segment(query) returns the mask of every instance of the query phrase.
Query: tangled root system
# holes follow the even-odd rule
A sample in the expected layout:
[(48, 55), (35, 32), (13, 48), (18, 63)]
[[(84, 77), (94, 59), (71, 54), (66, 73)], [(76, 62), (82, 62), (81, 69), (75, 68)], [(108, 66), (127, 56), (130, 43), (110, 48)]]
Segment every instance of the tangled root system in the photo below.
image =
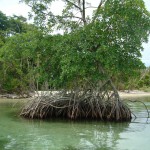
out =
[(124, 101), (121, 101), (117, 91), (113, 88), (114, 87), (109, 85), (111, 85), (109, 81), (108, 81), (100, 87), (98, 88), (82, 89), (54, 92), (55, 91), (45, 92), (36, 97), (25, 106), (22, 110), (20, 114), (21, 116), (29, 118), (37, 118), (41, 119), (54, 118), (60, 117), (58, 118), (66, 118), (74, 120), (79, 119), (94, 119), (101, 120), (122, 121), (127, 121), (131, 120), (131, 112), (127, 105), (122, 102)]

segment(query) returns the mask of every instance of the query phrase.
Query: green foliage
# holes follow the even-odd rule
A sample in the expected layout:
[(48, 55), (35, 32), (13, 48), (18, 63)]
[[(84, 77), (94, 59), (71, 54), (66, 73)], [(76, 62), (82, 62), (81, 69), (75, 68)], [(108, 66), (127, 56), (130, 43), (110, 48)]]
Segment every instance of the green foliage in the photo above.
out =
[[(1, 84), (4, 89), (11, 91), (14, 89), (22, 91), (23, 87), (27, 90), (30, 84), (37, 84), (39, 90), (43, 84), (48, 83), (48, 86), (55, 88), (69, 88), (78, 85), (82, 86), (86, 84), (87, 86), (91, 81), (94, 85), (98, 82), (111, 76), (113, 78), (123, 78), (121, 82), (127, 81), (130, 74), (137, 78), (136, 70), (145, 67), (141, 61), (141, 51), (143, 50), (142, 43), (147, 42), (150, 31), (150, 13), (146, 10), (142, 0), (128, 0), (124, 1), (116, 0), (107, 0), (94, 11), (92, 17), (85, 16), (85, 12), (86, 6), (83, 0), (79, 2), (72, 0), (65, 0), (65, 5), (61, 15), (55, 15), (48, 7), (55, 0), (23, 0), (32, 7), (32, 10), (35, 14), (35, 21), (36, 25), (40, 26), (42, 30), (40, 31), (33, 25), (27, 24), (25, 18), (14, 16), (12, 18), (8, 19), (11, 24), (7, 30), (12, 36), (0, 40), (0, 64), (2, 69), (0, 74), (1, 78)], [(65, 31), (63, 35), (49, 35), (51, 30), (52, 31), (59, 28)], [(76, 11), (81, 13), (80, 17), (75, 15)]]
[[(149, 12), (147, 12), (142, 1), (134, 0), (121, 1), (117, 0), (113, 0), (111, 1), (106, 1), (105, 6), (99, 13), (96, 20), (100, 21), (100, 23), (98, 22), (97, 28), (101, 28), (101, 33), (105, 33), (103, 34), (98, 34), (103, 38), (102, 42), (104, 43), (103, 46), (104, 46), (102, 54), (106, 58), (105, 61), (107, 61), (108, 68), (112, 68), (116, 71), (118, 70), (122, 70), (122, 72), (126, 72), (134, 69), (135, 68), (141, 68), (142, 66), (141, 62), (139, 58), (141, 57), (141, 50), (143, 50), (142, 43), (142, 42), (146, 42), (149, 34), (150, 28), (150, 16)], [(108, 58), (106, 57), (111, 56)]]
[(33, 82), (33, 72), (37, 69), (36, 66), (37, 57), (40, 50), (38, 46), (42, 35), (38, 32), (38, 31), (34, 30), (26, 33), (19, 34), (15, 36), (10, 37), (6, 42), (4, 46), (0, 49), (0, 63), (1, 67), (0, 74), (1, 78), (0, 83), (3, 90), (4, 91), (21, 93), (29, 90), (29, 85)]
[(0, 73), (0, 91), (12, 93), (12, 92), (16, 92), (20, 94), (24, 92), (29, 90), (29, 85), (33, 83), (34, 81), (34, 77), (32, 77), (35, 73), (36, 67), (33, 68), (33, 66), (36, 66), (37, 57), (38, 53), (40, 50), (38, 47), (42, 35), (41, 34), (35, 26), (26, 22), (26, 18), (25, 18), (21, 16), (17, 16), (9, 17), (4, 14), (0, 12), (1, 19), (0, 26), (0, 68), (1, 66)]
[(142, 71), (141, 76), (138, 82), (137, 83), (138, 87), (142, 88), (143, 87), (150, 87), (150, 69), (148, 68), (143, 72)]
[(69, 146), (71, 145), (67, 146), (64, 148), (62, 149), (65, 150), (79, 150), (79, 149), (73, 146)]
[(3, 31), (7, 30), (9, 22), (8, 24), (8, 20), (7, 16), (0, 11), (0, 30), (2, 31), (3, 29)]
[(8, 34), (9, 34), (13, 35), (17, 33), (21, 33), (26, 32), (25, 26), (26, 24), (26, 18), (22, 17), (23, 16), (18, 16), (14, 15), (13, 17), (9, 17), (9, 28), (7, 30)]
[[(30, 17), (34, 17), (35, 24), (41, 28), (42, 29), (47, 31), (51, 31), (54, 29), (62, 29), (68, 32), (70, 30), (75, 30), (79, 27), (83, 25), (83, 20), (82, 15), (79, 14), (80, 11), (81, 13), (81, 9), (77, 6), (78, 4), (78, 2), (73, 0), (65, 1), (61, 0), (64, 2), (66, 2), (67, 5), (64, 5), (62, 11), (61, 15), (57, 14), (52, 11), (50, 6), (54, 4), (52, 3), (55, 3), (55, 0), (35, 0), (37, 1), (31, 0), (21, 0), (21, 1), (26, 3), (27, 4), (32, 8), (32, 12), (30, 12)], [(78, 13), (79, 16), (79, 17), (74, 14)], [(80, 21), (80, 23), (77, 22), (78, 18)], [(62, 3), (61, 3), (62, 5), (64, 4)], [(59, 9), (61, 9), (60, 7)]]
[(136, 70), (135, 70), (133, 75), (128, 75), (123, 73), (123, 74), (116, 75), (116, 77), (113, 77), (113, 80), (116, 85), (117, 85), (117, 89), (120, 90), (133, 90), (138, 89), (140, 90), (149, 91), (150, 83), (150, 72), (149, 68), (144, 68), (146, 69)]
[(150, 86), (150, 76), (148, 75), (147, 75), (141, 80), (140, 80), (138, 84), (140, 87), (147, 86), (147, 87)]
[(30, 29), (31, 31), (31, 28), (35, 28), (36, 27), (30, 24), (27, 24), (27, 19), (22, 16), (17, 16), (15, 15), (11, 17), (9, 16), (7, 16), (0, 11), (0, 38), (6, 38), (13, 35), (20, 33), (24, 33), (28, 31)]

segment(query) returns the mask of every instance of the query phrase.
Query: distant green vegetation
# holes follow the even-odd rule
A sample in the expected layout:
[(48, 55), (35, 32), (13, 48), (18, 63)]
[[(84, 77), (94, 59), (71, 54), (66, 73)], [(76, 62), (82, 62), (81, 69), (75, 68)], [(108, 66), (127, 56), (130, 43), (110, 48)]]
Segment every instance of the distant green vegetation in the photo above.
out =
[(150, 67), (148, 68), (143, 71), (142, 72), (140, 77), (138, 81), (137, 82), (137, 86), (138, 88), (147, 92), (150, 92)]
[[(117, 88), (121, 90), (125, 89), (146, 87), (150, 87), (150, 71), (143, 75), (145, 66), (141, 61), (142, 42), (147, 42), (150, 31), (150, 14), (146, 9), (142, 0), (127, 0), (123, 2), (119, 0), (105, 1), (93, 13), (93, 17), (90, 18), (85, 16), (84, 12), (82, 13), (81, 18), (75, 16), (74, 11), (78, 8), (75, 1), (66, 1), (66, 5), (61, 16), (52, 14), (53, 13), (45, 7), (53, 1), (37, 1), (33, 4), (33, 0), (24, 0), (26, 4), (30, 4), (35, 17), (35, 24), (28, 24), (26, 18), (19, 16), (8, 17), (0, 11), (0, 92), (7, 93), (13, 93), (24, 94), (36, 89), (41, 90), (47, 88), (57, 89), (62, 88), (70, 88), (77, 84), (85, 86), (90, 82), (94, 85), (101, 80), (111, 77)], [(60, 29), (64, 31), (64, 34), (60, 35), (60, 34), (55, 35), (51, 34), (54, 29)], [(43, 14), (47, 11), (46, 18)], [(74, 17), (80, 19), (75, 21)]]
[(147, 91), (145, 92), (150, 92), (150, 68), (148, 67), (143, 69), (138, 70), (140, 69), (135, 70), (135, 74), (133, 76), (132, 74), (129, 76), (122, 75), (116, 76), (115, 76), (113, 80), (115, 84), (116, 85), (118, 90), (136, 90), (134, 89), (140, 90)]

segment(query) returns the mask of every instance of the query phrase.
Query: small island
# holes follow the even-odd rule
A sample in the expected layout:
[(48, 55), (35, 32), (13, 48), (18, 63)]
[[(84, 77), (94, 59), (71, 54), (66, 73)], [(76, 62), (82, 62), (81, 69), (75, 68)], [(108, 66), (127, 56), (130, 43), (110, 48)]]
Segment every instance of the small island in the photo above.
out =
[[(50, 94), (38, 95), (22, 109), (20, 115), (29, 118), (38, 118), (42, 119), (52, 117), (75, 119), (94, 119), (120, 121), (128, 121), (132, 119), (130, 108), (121, 99), (118, 93), (118, 89), (133, 88), (148, 85), (147, 81), (149, 78), (147, 69), (144, 75), (145, 67), (141, 60), (142, 43), (147, 42), (150, 30), (150, 17), (149, 13), (146, 9), (142, 0), (140, 2), (129, 0), (125, 2), (117, 1), (105, 1), (101, 0), (96, 8), (93, 8), (86, 0), (75, 2), (67, 0), (64, 4), (61, 15), (57, 15), (47, 6), (54, 1), (44, 2), (35, 2), (32, 0), (22, 0), (31, 7), (31, 13), (33, 14), (35, 23), (31, 24), (27, 22), (26, 17), (18, 16), (9, 17), (0, 12), (3, 21), (1, 26), (0, 57), (1, 68), (0, 79), (0, 90), (4, 93), (16, 93), (22, 95), (30, 95), (29, 93), (36, 91), (46, 91)], [(92, 8), (92, 16), (87, 15), (87, 9)], [(53, 34), (58, 30), (62, 30), (61, 34)]]

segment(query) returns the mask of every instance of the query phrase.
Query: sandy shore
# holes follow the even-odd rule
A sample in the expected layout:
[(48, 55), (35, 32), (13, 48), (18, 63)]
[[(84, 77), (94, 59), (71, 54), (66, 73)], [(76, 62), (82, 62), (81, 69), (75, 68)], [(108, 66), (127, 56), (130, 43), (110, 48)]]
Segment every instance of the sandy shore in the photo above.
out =
[(133, 91), (128, 91), (130, 92), (125, 91), (121, 92), (123, 91), (119, 91), (119, 94), (121, 98), (132, 97), (150, 97), (150, 92), (147, 92), (135, 90)]
[[(134, 98), (143, 97), (150, 97), (150, 92), (146, 92), (137, 90), (133, 90), (131, 91), (127, 92), (129, 91), (120, 91), (118, 92), (121, 98), (131, 98), (129, 97), (133, 98), (136, 97)], [(8, 94), (4, 95), (0, 95), (0, 99), (20, 99), (18, 100), (23, 99), (30, 99), (28, 98), (27, 98), (23, 97), (25, 98), (20, 98), (19, 96), (12, 94)], [(45, 92), (44, 90), (44, 93), (39, 90), (39, 95), (42, 95), (42, 93), (44, 94)], [(36, 95), (39, 96), (37, 94), (33, 95), (36, 96)]]

